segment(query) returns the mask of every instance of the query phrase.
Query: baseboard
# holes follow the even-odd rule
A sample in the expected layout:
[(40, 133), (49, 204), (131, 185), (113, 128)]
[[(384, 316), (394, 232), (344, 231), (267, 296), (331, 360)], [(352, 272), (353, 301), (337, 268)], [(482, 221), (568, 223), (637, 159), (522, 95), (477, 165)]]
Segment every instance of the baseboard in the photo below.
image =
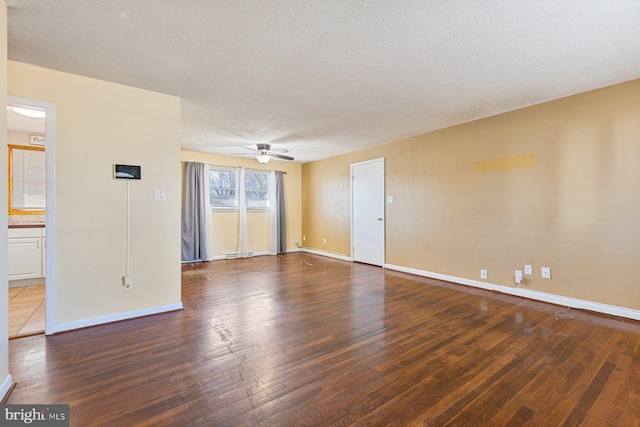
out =
[(555, 304), (562, 306), (580, 309), (637, 320), (640, 320), (640, 311), (622, 307), (569, 297), (521, 288), (515, 288), (453, 276), (389, 264), (383, 266), (388, 269), (451, 282), (464, 285), (488, 290), (497, 291), (507, 294)]
[[(217, 255), (212, 257), (209, 261), (225, 260), (227, 259), (226, 254), (224, 255)], [(270, 254), (266, 251), (262, 251), (264, 252), (254, 252), (252, 253), (252, 257), (269, 255)], [(247, 259), (245, 258), (237, 257), (239, 258), (231, 258), (234, 259)], [(190, 262), (185, 262), (188, 263)]]
[(353, 261), (352, 257), (346, 255), (333, 253), (331, 252), (325, 251), (306, 248), (301, 248), (301, 251), (317, 255), (324, 256), (341, 260), (346, 261)]
[(295, 248), (288, 249), (287, 248), (286, 253), (303, 252), (303, 248), (297, 248), (297, 247)]
[(12, 377), (9, 373), (0, 386), (0, 395), (2, 398), (0, 400), (4, 401), (8, 396), (7, 395), (10, 390), (11, 390), (13, 383)]
[(21, 287), (32, 286), (41, 285), (45, 284), (45, 279), (43, 278), (39, 278), (35, 279), (30, 279), (12, 280), (8, 282), (8, 287), (11, 288)]
[(183, 309), (183, 305), (181, 301), (180, 303), (159, 306), (138, 310), (110, 315), (102, 316), (54, 325), (52, 334), (77, 329), (131, 319), (151, 315), (174, 311)]

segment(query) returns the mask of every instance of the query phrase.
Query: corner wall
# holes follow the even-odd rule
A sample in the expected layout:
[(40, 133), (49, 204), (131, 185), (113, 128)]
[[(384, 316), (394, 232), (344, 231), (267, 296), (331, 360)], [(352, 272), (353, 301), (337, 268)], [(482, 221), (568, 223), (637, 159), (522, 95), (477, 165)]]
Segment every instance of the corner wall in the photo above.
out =
[[(7, 197), (0, 197), (0, 401), (12, 386), (12, 378), (9, 373), (8, 352), (8, 265), (8, 201)], [(5, 0), (0, 0), (0, 104), (6, 107), (7, 103), (7, 9)], [(8, 149), (0, 150), (0, 176), (0, 182), (8, 183)], [(7, 143), (7, 119), (6, 114), (0, 114), (0, 147), (5, 147)]]
[[(280, 170), (287, 173), (284, 176), (285, 195), (287, 250), (297, 250), (295, 239), (301, 239), (302, 227), (301, 200), (301, 164), (274, 161), (263, 165), (252, 159), (187, 151), (181, 151), (181, 161), (201, 162), (212, 165), (230, 167), (242, 167), (258, 170)], [(212, 217), (214, 241), (213, 246), (214, 256), (219, 257), (224, 256), (229, 252), (237, 252), (237, 247), (234, 242), (238, 238), (239, 216), (238, 211), (212, 211)], [(267, 252), (269, 248), (269, 212), (247, 212), (247, 223), (250, 249), (254, 252)]]
[[(9, 61), (8, 74), (8, 95), (46, 101), (55, 104), (55, 181), (56, 221), (54, 230), (47, 230), (47, 235), (55, 234), (55, 304), (54, 331), (75, 328), (181, 306), (180, 247), (180, 98)], [(142, 181), (131, 181), (131, 243), (130, 274), (133, 279), (133, 290), (124, 291), (122, 285), (126, 260), (126, 181), (113, 180), (113, 163), (141, 165)], [(159, 202), (152, 200), (155, 188), (167, 190), (167, 201)]]
[[(304, 246), (322, 250), (322, 239), (327, 237), (327, 251), (350, 254), (349, 164), (380, 157), (386, 157), (386, 195), (394, 198), (393, 203), (386, 205), (386, 263), (411, 269), (479, 281), (479, 269), (488, 269), (489, 276), (486, 282), (513, 288), (514, 270), (533, 264), (534, 275), (526, 277), (520, 288), (640, 311), (640, 216), (640, 79), (358, 151), (303, 165), (303, 233), (307, 238)], [(541, 266), (551, 267), (552, 280), (541, 280)]]

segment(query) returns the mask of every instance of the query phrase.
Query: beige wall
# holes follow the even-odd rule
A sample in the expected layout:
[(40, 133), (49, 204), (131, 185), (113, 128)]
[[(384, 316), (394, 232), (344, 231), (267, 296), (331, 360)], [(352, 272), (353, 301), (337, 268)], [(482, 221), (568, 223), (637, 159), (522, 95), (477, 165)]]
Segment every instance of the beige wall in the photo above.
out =
[[(47, 235), (55, 234), (55, 325), (180, 303), (180, 169), (179, 165), (180, 125), (180, 98), (9, 61), (8, 76), (8, 91), (10, 95), (47, 101), (55, 104), (55, 191), (56, 209), (55, 230), (47, 229)], [(123, 291), (121, 279), (125, 272), (126, 224), (126, 181), (114, 181), (112, 169), (114, 163), (142, 165), (142, 180), (131, 182), (131, 254), (130, 273), (134, 283), (131, 291)], [(155, 188), (167, 190), (167, 200), (159, 203), (152, 200)]]
[[(514, 270), (532, 263), (535, 275), (525, 277), (523, 288), (640, 310), (640, 190), (640, 79), (630, 82), (487, 118), (337, 157), (303, 165), (303, 233), (307, 238), (305, 246), (322, 250), (322, 238), (327, 237), (327, 251), (349, 254), (349, 167), (351, 163), (382, 157), (386, 158), (386, 195), (394, 197), (394, 202), (386, 205), (386, 263), (479, 281), (479, 269), (488, 269), (490, 283), (513, 287)], [(474, 174), (474, 162), (524, 155), (535, 154), (535, 167)], [(552, 280), (541, 280), (540, 266), (552, 267)], [(338, 190), (341, 183), (345, 184), (345, 190)], [(509, 167), (514, 162), (501, 163)]]
[(302, 168), (302, 199), (303, 247), (324, 250), (324, 238), (327, 242), (326, 251), (342, 255), (350, 255), (350, 164), (362, 160), (372, 159), (377, 157), (363, 157), (355, 153), (304, 164)]
[[(7, 237), (8, 215), (8, 202), (7, 197), (0, 197), (0, 383), (4, 386), (0, 393), (0, 398), (2, 398), (10, 385), (11, 380), (9, 376), (8, 357), (8, 270), (7, 266), (8, 258)], [(7, 17), (7, 10), (5, 0), (0, 0), (0, 104), (6, 107), (7, 101)], [(1, 166), (8, 164), (7, 154), (8, 150), (0, 150), (0, 182), (8, 183), (7, 168)], [(5, 146), (7, 142), (7, 123), (6, 114), (0, 114), (0, 146)]]
[[(295, 239), (300, 239), (302, 226), (301, 207), (301, 164), (279, 162), (275, 161), (262, 165), (252, 158), (233, 157), (186, 151), (181, 151), (181, 161), (195, 161), (217, 166), (236, 167), (240, 166), (251, 169), (260, 170), (280, 170), (286, 172), (284, 176), (286, 213), (287, 225), (286, 229), (287, 243), (287, 250), (296, 249)], [(238, 239), (239, 215), (237, 211), (213, 211), (212, 216), (214, 240), (213, 244), (214, 256), (222, 256), (229, 252), (237, 252), (235, 241)], [(267, 252), (269, 248), (269, 212), (247, 212), (247, 224), (250, 250), (254, 252)]]

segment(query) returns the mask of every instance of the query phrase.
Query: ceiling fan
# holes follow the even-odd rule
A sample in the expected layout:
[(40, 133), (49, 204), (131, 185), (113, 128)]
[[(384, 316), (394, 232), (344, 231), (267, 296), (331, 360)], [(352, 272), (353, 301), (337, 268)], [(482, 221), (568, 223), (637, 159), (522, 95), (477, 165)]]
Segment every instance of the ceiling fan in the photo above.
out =
[[(271, 159), (273, 157), (291, 161), (295, 158), (277, 153), (288, 153), (288, 150), (284, 149), (271, 149), (271, 145), (267, 143), (258, 143), (256, 145), (257, 149), (253, 149), (248, 147), (240, 147), (251, 151), (255, 157), (262, 165), (268, 163)], [(247, 155), (250, 153), (231, 153), (231, 155)]]

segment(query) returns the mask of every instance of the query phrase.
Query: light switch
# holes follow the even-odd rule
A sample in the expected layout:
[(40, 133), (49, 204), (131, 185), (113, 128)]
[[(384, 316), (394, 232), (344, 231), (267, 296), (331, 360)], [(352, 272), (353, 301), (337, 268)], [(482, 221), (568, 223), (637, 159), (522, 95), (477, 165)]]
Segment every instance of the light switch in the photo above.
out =
[(154, 201), (166, 201), (166, 190), (164, 189), (154, 189)]
[(387, 203), (393, 203), (393, 196), (388, 196), (387, 199)]

